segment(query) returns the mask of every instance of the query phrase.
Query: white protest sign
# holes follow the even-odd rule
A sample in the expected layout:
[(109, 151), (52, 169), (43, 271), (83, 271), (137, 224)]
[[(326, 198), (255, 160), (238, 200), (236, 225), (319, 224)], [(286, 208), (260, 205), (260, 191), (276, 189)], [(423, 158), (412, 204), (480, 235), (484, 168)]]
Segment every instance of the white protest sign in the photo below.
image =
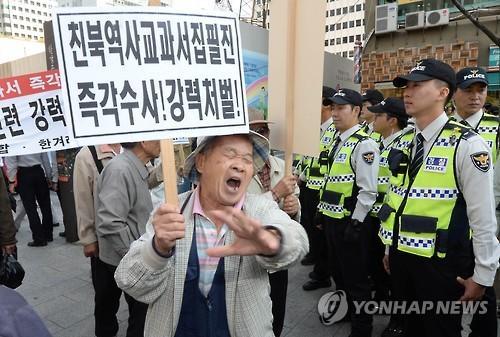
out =
[(238, 20), (232, 13), (204, 11), (200, 13), (179, 11), (169, 8), (132, 8), (57, 8), (54, 13), (54, 31), (62, 84), (62, 89), (70, 132), (78, 145), (139, 141), (145, 140), (240, 133), (248, 133), (248, 126), (241, 46)]
[(62, 110), (61, 90), (59, 74), (57, 70), (48, 71), (7, 78), (0, 80), (0, 156), (11, 156), (59, 150), (76, 146), (66, 127), (67, 122)]

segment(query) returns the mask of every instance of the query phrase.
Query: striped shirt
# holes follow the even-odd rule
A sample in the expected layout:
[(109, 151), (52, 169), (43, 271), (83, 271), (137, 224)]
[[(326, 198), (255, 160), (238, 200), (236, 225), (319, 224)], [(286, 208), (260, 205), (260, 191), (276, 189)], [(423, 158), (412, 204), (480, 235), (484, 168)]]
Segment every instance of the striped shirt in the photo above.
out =
[[(228, 228), (226, 224), (224, 224), (218, 233), (215, 225), (204, 213), (200, 202), (199, 193), (199, 188), (196, 188), (194, 193), (193, 216), (195, 220), (196, 236), (197, 251), (199, 262), (199, 289), (206, 298), (210, 291), (220, 258), (218, 257), (209, 257), (206, 253), (206, 249), (214, 247), (223, 246), (225, 243), (225, 238)], [(244, 196), (234, 207), (241, 210), (244, 200)]]

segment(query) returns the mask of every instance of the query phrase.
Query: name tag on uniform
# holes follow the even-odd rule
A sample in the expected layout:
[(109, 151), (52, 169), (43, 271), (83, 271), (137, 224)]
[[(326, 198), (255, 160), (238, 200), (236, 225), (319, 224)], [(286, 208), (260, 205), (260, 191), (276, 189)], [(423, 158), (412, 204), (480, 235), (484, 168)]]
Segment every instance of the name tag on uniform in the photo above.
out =
[(345, 163), (347, 158), (347, 154), (345, 153), (339, 153), (336, 158), (334, 162), (339, 163)]
[(448, 160), (448, 158), (436, 157), (428, 157), (425, 162), (424, 171), (434, 172), (441, 173), (445, 173)]

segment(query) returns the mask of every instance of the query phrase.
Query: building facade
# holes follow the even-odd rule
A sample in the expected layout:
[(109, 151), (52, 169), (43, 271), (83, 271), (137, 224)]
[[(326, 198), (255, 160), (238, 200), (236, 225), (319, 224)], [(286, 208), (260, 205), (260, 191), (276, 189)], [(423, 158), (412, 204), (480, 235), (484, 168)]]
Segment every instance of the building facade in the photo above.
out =
[(365, 0), (327, 0), (327, 4), (325, 30), (325, 51), (336, 54), (345, 58), (353, 59), (355, 42), (359, 41), (363, 42), (365, 37), (365, 30), (364, 26), (365, 22)]
[(53, 0), (0, 0), (0, 36), (32, 40), (43, 40), (43, 25), (44, 21), (50, 20), (51, 16), (52, 8), (57, 6), (57, 1)]
[[(500, 90), (499, 71), (500, 53), (491, 40), (456, 8), (448, 1), (418, 1), (412, 0), (396, 1), (377, 0), (377, 7), (367, 7), (365, 14), (365, 33), (367, 37), (364, 47), (361, 66), (362, 80), (362, 91), (371, 88), (376, 88), (391, 96), (401, 96), (402, 91), (393, 87), (392, 80), (396, 75), (408, 72), (417, 60), (430, 57), (439, 59), (449, 64), (456, 70), (469, 66), (480, 66), (488, 70), (489, 83), (488, 101), (499, 106), (499, 94)], [(500, 32), (500, 3), (496, 0), (461, 0), (464, 7), (483, 25), (496, 35)], [(390, 17), (391, 8), (387, 5), (392, 6), (394, 17)]]

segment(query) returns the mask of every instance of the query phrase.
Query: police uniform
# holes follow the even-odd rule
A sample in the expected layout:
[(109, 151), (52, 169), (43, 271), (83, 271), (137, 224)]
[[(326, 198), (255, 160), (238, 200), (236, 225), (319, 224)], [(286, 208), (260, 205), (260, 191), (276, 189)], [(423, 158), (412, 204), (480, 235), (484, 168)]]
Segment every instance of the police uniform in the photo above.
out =
[[(369, 253), (370, 259), (370, 274), (373, 280), (375, 295), (375, 300), (386, 300), (389, 298), (390, 286), (390, 280), (389, 276), (385, 270), (382, 262), (385, 252), (385, 247), (378, 236), (380, 228), (380, 221), (377, 215), (381, 207), (389, 185), (390, 172), (387, 160), (389, 152), (395, 145), (408, 147), (412, 139), (411, 128), (405, 128), (394, 133), (386, 138), (381, 137), (379, 144), (380, 156), (377, 186), (377, 197), (370, 213), (373, 225), (370, 232), (370, 249)], [(403, 101), (400, 99), (389, 97), (378, 104), (368, 107), (369, 111), (376, 114), (383, 113), (402, 121), (407, 121), (409, 117), (406, 113)]]
[[(491, 149), (492, 159), (492, 164), (496, 163), (498, 155), (499, 130), (500, 122), (499, 117), (485, 113), (482, 108), (478, 111), (465, 119), (464, 119), (457, 113), (454, 114), (453, 119), (460, 123), (467, 125), (474, 129), (486, 142)], [(486, 287), (483, 299), (487, 301), (487, 312), (483, 314), (475, 314), (470, 326), (471, 330), (469, 337), (482, 336), (496, 336), (498, 325), (496, 314), (496, 295), (493, 287)], [(473, 68), (465, 68), (459, 71), (456, 76), (458, 88), (465, 89), (475, 83), (481, 83), (488, 85), (486, 73), (482, 68), (475, 67)], [(494, 175), (498, 175), (498, 171), (494, 171)]]
[[(367, 301), (371, 299), (371, 290), (367, 268), (368, 260), (366, 247), (369, 234), (370, 218), (368, 214), (376, 199), (377, 177), (379, 162), (379, 152), (378, 145), (362, 130), (360, 125), (356, 124), (349, 129), (337, 134), (329, 152), (328, 171), (325, 177), (325, 181), (320, 193), (320, 202), (317, 209), (322, 213), (322, 221), (330, 252), (334, 271), (333, 275), (337, 288), (345, 290), (350, 301)], [(353, 309), (351, 317), (352, 336), (371, 336), (372, 322), (372, 316), (365, 313), (356, 314)], [(361, 95), (353, 90), (342, 89), (331, 99), (337, 104), (352, 104), (361, 107)], [(340, 272), (339, 276), (336, 271)]]
[(310, 157), (306, 158), (307, 162), (305, 172), (306, 181), (301, 200), (301, 204), (306, 214), (302, 213), (302, 223), (307, 224), (310, 243), (310, 254), (314, 262), (314, 266), (313, 271), (310, 275), (311, 280), (306, 282), (303, 286), (303, 290), (313, 290), (331, 285), (329, 265), (326, 256), (328, 256), (328, 250), (326, 240), (323, 231), (317, 228), (315, 223), (316, 211), (319, 201), (319, 192), (324, 182), (324, 175), (320, 170), (320, 160), (328, 156), (328, 150), (331, 146), (335, 135), (335, 128), (331, 118), (321, 125), (321, 130), (322, 136), (320, 142), (320, 157), (316, 158)]
[[(404, 301), (456, 301), (463, 295), (464, 289), (456, 280), (457, 275), (467, 280), (470, 276), (478, 285), (491, 286), (498, 266), (499, 246), (496, 236), (496, 223), (492, 185), (492, 173), (489, 149), (484, 140), (469, 128), (449, 120), (444, 112), (422, 130), (416, 127), (412, 149), (391, 150), (388, 160), (391, 171), (390, 185), (383, 205), (378, 213), (381, 220), (380, 236), (384, 243), (390, 245), (389, 260), (394, 290)], [(438, 315), (434, 314), (407, 317), (407, 336), (445, 337), (460, 336), (461, 326), (461, 314)], [(409, 81), (422, 81), (435, 78), (445, 81), (453, 88), (455, 84), (454, 72), (450, 67), (437, 60), (425, 60), (418, 63), (408, 76), (397, 77), (393, 82), (395, 86), (402, 87)], [(417, 165), (418, 158), (422, 158), (421, 166)]]

